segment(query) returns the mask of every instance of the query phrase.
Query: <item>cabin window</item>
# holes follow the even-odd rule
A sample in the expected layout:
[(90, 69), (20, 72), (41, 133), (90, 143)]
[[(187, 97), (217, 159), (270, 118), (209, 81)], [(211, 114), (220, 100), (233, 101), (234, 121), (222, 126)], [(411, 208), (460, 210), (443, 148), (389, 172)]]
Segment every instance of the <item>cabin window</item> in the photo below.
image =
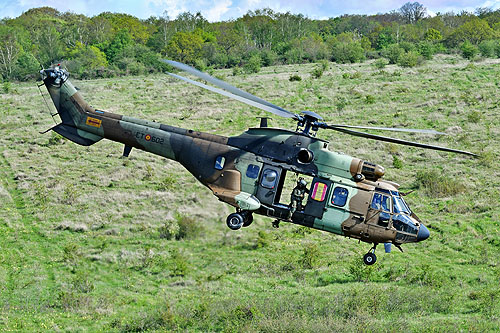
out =
[(311, 199), (318, 201), (320, 201), (320, 202), (324, 200), (326, 195), (328, 186), (326, 184), (319, 182), (318, 182), (314, 184), (313, 190), (311, 195)]
[(258, 177), (260, 169), (258, 165), (250, 164), (249, 164), (246, 172), (246, 176), (250, 178), (255, 179)]
[(266, 188), (273, 189), (275, 186), (277, 181), (278, 175), (276, 171), (271, 169), (267, 169), (265, 170), (264, 170), (261, 182), (261, 185)]
[(221, 156), (219, 156), (216, 159), (214, 168), (221, 171), (224, 167), (225, 161), (225, 157)]
[(372, 200), (371, 207), (372, 209), (379, 210), (383, 210), (388, 212), (392, 211), (390, 209), (390, 201), (389, 197), (386, 196), (379, 193), (375, 193)]
[(333, 193), (331, 201), (332, 204), (336, 206), (342, 207), (346, 204), (348, 196), (348, 191), (346, 188), (340, 187), (335, 187)]

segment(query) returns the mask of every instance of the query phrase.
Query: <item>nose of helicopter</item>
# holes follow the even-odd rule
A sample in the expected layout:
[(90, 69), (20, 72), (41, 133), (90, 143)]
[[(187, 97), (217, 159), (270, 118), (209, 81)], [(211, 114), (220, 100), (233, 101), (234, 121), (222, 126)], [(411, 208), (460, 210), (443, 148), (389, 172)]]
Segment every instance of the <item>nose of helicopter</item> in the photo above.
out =
[(427, 239), (430, 235), (430, 233), (427, 227), (424, 226), (426, 225), (421, 224), (417, 236), (416, 242), (419, 242)]

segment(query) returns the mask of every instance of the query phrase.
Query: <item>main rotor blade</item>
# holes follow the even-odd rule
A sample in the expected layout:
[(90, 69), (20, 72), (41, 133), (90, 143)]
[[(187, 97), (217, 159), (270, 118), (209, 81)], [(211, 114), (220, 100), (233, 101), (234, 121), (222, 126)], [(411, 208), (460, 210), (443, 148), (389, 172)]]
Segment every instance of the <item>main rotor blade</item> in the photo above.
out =
[(441, 151), (457, 153), (478, 157), (478, 155), (470, 152), (459, 150), (438, 146), (430, 145), (414, 142), (399, 139), (388, 137), (365, 133), (344, 128), (332, 127), (323, 123), (321, 127), (341, 132), (355, 136), (393, 143), (404, 145)]
[(222, 95), (239, 101), (258, 108), (271, 113), (285, 117), (291, 118), (296, 116), (291, 113), (286, 113), (281, 111), (245, 98), (231, 93), (221, 89), (206, 85), (200, 82), (192, 80), (188, 78), (177, 75), (172, 73), (168, 73), (169, 75), (187, 82), (210, 91), (217, 93)]
[(231, 85), (226, 82), (213, 77), (194, 68), (185, 64), (178, 62), (166, 59), (162, 59), (162, 61), (176, 68), (187, 72), (191, 74), (196, 76), (201, 79), (211, 83), (233, 94), (244, 98), (251, 101), (262, 104), (268, 107), (276, 109), (281, 112), (268, 111), (277, 115), (289, 118), (297, 118), (297, 116), (291, 112), (285, 109), (275, 105), (269, 102), (237, 88)]
[(446, 135), (446, 133), (440, 132), (430, 129), (415, 129), (401, 128), (385, 127), (381, 127), (359, 126), (355, 125), (335, 124), (329, 124), (327, 125), (331, 127), (342, 128), (352, 128), (363, 129), (376, 130), (391, 131), (398, 132), (419, 133), (427, 134), (442, 135)]

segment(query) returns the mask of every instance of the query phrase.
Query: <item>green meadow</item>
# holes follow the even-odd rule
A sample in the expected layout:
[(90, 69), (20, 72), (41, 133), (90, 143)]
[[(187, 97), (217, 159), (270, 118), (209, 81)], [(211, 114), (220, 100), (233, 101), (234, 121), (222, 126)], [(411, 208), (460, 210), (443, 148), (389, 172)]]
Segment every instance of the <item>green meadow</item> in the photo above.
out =
[[(498, 58), (472, 62), (451, 55), (439, 55), (419, 67), (406, 68), (369, 61), (361, 64), (326, 64), (322, 75), (317, 75), (320, 64), (290, 65), (266, 67), (256, 74), (233, 74), (233, 70), (214, 70), (211, 75), (296, 113), (307, 109), (321, 114), (328, 123), (434, 129), (449, 134), (441, 136), (390, 133), (399, 138), (476, 152), (479, 158), (389, 144), (324, 130), (317, 134), (330, 142), (330, 149), (385, 166), (385, 179), (399, 183), (403, 192), (413, 191), (405, 199), (431, 232), (430, 238), (421, 243), (403, 245), (403, 253), (394, 248), (389, 255), (379, 245), (377, 264), (365, 267), (361, 259), (371, 245), (283, 222), (278, 230), (271, 227), (271, 219), (257, 216), (250, 227), (231, 232), (224, 221), (233, 208), (224, 204), (177, 163), (133, 148), (129, 158), (121, 157), (123, 146), (105, 139), (90, 147), (81, 147), (51, 132), (39, 134), (55, 124), (35, 82), (0, 84), (0, 331), (84, 332), (89, 331), (127, 332), (150, 331), (298, 332), (365, 331), (401, 332), (500, 331), (500, 67)], [(81, 81), (72, 80), (86, 100), (96, 108), (185, 128), (230, 136), (255, 126), (266, 113), (161, 74)], [(295, 129), (293, 121), (272, 116), (271, 126)], [(48, 103), (46, 88), (41, 87)]]

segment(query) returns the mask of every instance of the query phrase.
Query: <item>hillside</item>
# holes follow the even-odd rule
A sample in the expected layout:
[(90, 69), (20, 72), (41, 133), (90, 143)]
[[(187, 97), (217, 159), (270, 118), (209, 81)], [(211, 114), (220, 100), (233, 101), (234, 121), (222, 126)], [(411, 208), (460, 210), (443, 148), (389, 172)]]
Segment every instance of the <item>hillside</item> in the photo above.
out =
[[(497, 331), (500, 327), (500, 162), (499, 59), (472, 63), (452, 56), (439, 56), (419, 67), (406, 69), (392, 65), (378, 70), (373, 62), (350, 65), (332, 64), (318, 80), (311, 76), (317, 64), (265, 67), (257, 74), (232, 76), (232, 70), (216, 70), (213, 74), (236, 86), (294, 112), (313, 109), (331, 123), (418, 128), (431, 128), (451, 134), (441, 137), (405, 135), (397, 137), (477, 152), (480, 159), (433, 151), (397, 146), (321, 130), (319, 136), (330, 141), (331, 149), (386, 166), (386, 179), (400, 183), (402, 191), (416, 190), (405, 199), (432, 232), (428, 240), (385, 255), (381, 247), (377, 250), (378, 262), (372, 267), (364, 266), (361, 259), (370, 246), (357, 241), (285, 223), (273, 230), (270, 219), (258, 217), (251, 227), (231, 232), (224, 223), (230, 207), (221, 203), (177, 163), (134, 149), (128, 159), (121, 158), (122, 145), (104, 140), (90, 147), (81, 147), (52, 133), (38, 134), (54, 124), (35, 83), (4, 83), (0, 94), (0, 330), (37, 331), (129, 331), (152, 330), (205, 331), (432, 331)], [(265, 113), (160, 74), (83, 81), (71, 80), (90, 104), (104, 110), (222, 135), (235, 135), (259, 123), (256, 117)], [(271, 125), (294, 129), (295, 123), (274, 116)], [(301, 81), (289, 81), (291, 75), (301, 76)]]

